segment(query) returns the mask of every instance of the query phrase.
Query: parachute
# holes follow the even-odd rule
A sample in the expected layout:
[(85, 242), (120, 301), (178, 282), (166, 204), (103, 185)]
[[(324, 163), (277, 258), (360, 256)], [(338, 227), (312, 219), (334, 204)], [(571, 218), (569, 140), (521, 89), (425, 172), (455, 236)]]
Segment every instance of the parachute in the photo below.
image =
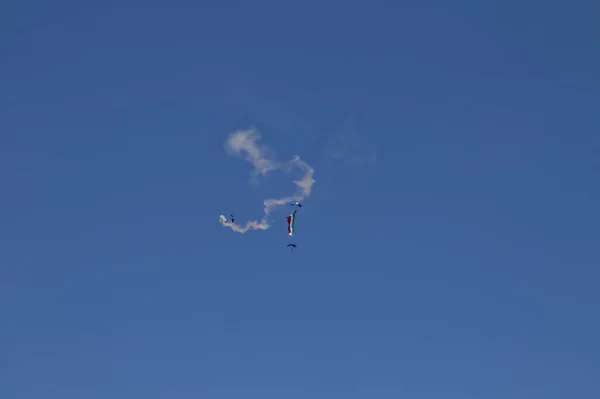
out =
[(230, 223), (229, 220), (225, 216), (221, 214), (219, 217), (219, 221), (222, 225), (229, 226), (235, 223), (235, 220), (233, 215), (230, 215)]
[(292, 252), (293, 252), (294, 248), (298, 247), (297, 246), (296, 244), (288, 244), (287, 247), (290, 247)]
[(302, 207), (302, 203), (301, 205), (298, 201), (293, 201), (295, 202), (290, 203), (290, 206), (293, 206)]

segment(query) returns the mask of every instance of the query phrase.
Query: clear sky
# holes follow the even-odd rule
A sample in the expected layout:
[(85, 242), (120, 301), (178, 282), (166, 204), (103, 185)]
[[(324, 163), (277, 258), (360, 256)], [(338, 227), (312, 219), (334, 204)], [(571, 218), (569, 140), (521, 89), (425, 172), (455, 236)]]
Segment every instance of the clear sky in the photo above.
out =
[[(598, 2), (506, 1), (322, 2), (242, 1), (230, 2), (176, 1), (31, 1), (7, 1), (0, 14), (0, 397), (8, 399), (241, 399), (401, 399), (595, 399), (600, 397), (600, 254), (600, 31)], [(284, 166), (296, 154), (314, 169), (314, 186), (297, 215), (294, 253), (289, 250), (285, 218), (291, 207), (273, 209), (268, 230), (237, 233), (218, 224), (218, 215), (233, 213), (241, 224), (262, 217), (264, 199), (294, 194), (302, 170)], [(251, 182), (252, 164), (224, 149), (229, 133), (251, 127), (261, 134), (258, 144), (269, 146), (268, 161), (284, 165)]]

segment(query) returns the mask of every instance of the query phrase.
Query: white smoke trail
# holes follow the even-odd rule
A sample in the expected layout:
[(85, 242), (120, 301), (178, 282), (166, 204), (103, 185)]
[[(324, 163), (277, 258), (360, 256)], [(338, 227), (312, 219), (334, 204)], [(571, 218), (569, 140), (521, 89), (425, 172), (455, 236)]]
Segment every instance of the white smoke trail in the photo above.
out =
[(263, 218), (262, 222), (255, 221), (251, 221), (247, 222), (245, 226), (243, 227), (228, 221), (225, 219), (224, 215), (220, 215), (220, 221), (223, 226), (231, 228), (232, 230), (240, 233), (244, 233), (250, 229), (255, 230), (265, 230), (270, 227)]
[(225, 144), (225, 148), (228, 154), (233, 155), (238, 155), (245, 153), (245, 159), (252, 164), (254, 168), (252, 172), (253, 178), (266, 174), (273, 170), (280, 169), (289, 171), (293, 168), (296, 167), (303, 171), (304, 175), (301, 179), (293, 181), (297, 188), (297, 193), (283, 198), (275, 199), (268, 199), (264, 201), (264, 214), (260, 221), (256, 220), (247, 222), (243, 227), (233, 223), (228, 222), (222, 214), (220, 220), (223, 225), (230, 228), (235, 232), (244, 233), (250, 230), (265, 230), (269, 228), (268, 217), (273, 209), (279, 206), (286, 205), (294, 201), (302, 201), (310, 196), (315, 180), (313, 179), (314, 169), (297, 155), (290, 161), (285, 164), (280, 164), (273, 159), (274, 156), (266, 146), (260, 146), (256, 143), (261, 137), (259, 132), (253, 128), (244, 130), (237, 130), (230, 134)]

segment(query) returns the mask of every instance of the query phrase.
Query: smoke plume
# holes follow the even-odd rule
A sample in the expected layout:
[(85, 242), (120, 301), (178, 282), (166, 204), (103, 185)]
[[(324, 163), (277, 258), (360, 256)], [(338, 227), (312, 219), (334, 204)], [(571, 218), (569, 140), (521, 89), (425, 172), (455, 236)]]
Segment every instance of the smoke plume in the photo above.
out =
[(314, 170), (311, 166), (296, 155), (288, 162), (280, 163), (275, 160), (275, 155), (267, 146), (256, 143), (261, 139), (260, 133), (255, 129), (251, 128), (244, 130), (237, 130), (230, 134), (225, 144), (225, 150), (229, 155), (242, 156), (253, 166), (252, 175), (254, 179), (265, 175), (274, 170), (282, 170), (288, 172), (298, 168), (303, 174), (299, 180), (292, 180), (296, 187), (296, 192), (283, 198), (269, 199), (264, 200), (263, 217), (259, 220), (248, 221), (244, 226), (229, 222), (222, 214), (220, 220), (223, 225), (239, 233), (244, 233), (250, 230), (265, 230), (270, 227), (268, 218), (273, 209), (296, 201), (301, 202), (310, 196), (315, 181), (313, 178)]

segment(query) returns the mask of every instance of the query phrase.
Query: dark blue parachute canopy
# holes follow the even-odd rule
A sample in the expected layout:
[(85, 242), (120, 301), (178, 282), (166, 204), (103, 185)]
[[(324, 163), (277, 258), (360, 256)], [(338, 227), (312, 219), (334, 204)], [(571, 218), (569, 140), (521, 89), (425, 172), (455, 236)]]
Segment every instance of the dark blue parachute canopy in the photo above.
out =
[(292, 247), (296, 248), (298, 246), (295, 244), (288, 244), (287, 247)]
[(293, 206), (302, 207), (302, 204), (298, 203), (300, 202), (295, 201), (291, 203), (290, 202), (290, 206)]

